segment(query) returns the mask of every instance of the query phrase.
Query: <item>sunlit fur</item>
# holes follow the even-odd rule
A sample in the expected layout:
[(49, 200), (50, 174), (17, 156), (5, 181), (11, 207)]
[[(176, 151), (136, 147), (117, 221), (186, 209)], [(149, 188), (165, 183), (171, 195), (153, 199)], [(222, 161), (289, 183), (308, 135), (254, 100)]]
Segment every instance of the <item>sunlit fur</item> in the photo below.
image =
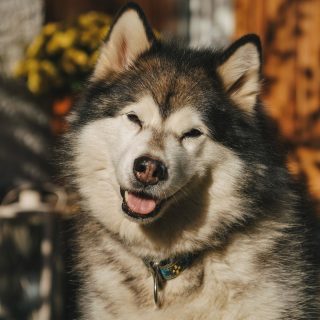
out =
[[(129, 4), (120, 13), (105, 44), (93, 77), (70, 118), (70, 129), (62, 149), (66, 150), (66, 171), (81, 198), (81, 212), (76, 216), (78, 230), (77, 247), (78, 271), (83, 279), (78, 298), (82, 319), (137, 319), (141, 320), (186, 319), (230, 320), (241, 319), (288, 320), (319, 319), (317, 265), (308, 208), (301, 193), (292, 181), (274, 144), (259, 99), (261, 50), (258, 36), (250, 35), (241, 38), (225, 50), (193, 50), (156, 41), (141, 10), (135, 4)], [(142, 260), (147, 257), (156, 261), (186, 254), (197, 253), (197, 257), (191, 266), (174, 279), (167, 281), (161, 293), (162, 307), (156, 311), (153, 300), (153, 280)], [(166, 201), (158, 215), (140, 222), (128, 217), (122, 210), (120, 188), (142, 190)], [(164, 162), (168, 169), (168, 180), (143, 188), (137, 184), (133, 172), (133, 163), (136, 158), (147, 154)], [(134, 42), (128, 40), (127, 27), (131, 22), (142, 35), (136, 35), (143, 52), (138, 51)], [(198, 129), (202, 134), (196, 137), (185, 138), (184, 133), (192, 129)], [(140, 125), (129, 120), (127, 113), (134, 113), (140, 119)], [(117, 70), (111, 69), (112, 59), (117, 61)], [(113, 51), (110, 55), (104, 51), (109, 45)], [(116, 46), (124, 41), (126, 50)]]

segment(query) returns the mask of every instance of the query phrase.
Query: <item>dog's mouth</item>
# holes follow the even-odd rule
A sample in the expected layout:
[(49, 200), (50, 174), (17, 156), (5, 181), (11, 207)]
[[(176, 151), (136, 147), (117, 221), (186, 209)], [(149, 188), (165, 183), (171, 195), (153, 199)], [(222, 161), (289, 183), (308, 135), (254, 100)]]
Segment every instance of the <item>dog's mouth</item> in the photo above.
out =
[(139, 220), (146, 220), (155, 217), (160, 210), (165, 200), (156, 198), (146, 193), (142, 192), (131, 191), (120, 188), (120, 192), (123, 200), (122, 205), (122, 210), (128, 215), (132, 218)]

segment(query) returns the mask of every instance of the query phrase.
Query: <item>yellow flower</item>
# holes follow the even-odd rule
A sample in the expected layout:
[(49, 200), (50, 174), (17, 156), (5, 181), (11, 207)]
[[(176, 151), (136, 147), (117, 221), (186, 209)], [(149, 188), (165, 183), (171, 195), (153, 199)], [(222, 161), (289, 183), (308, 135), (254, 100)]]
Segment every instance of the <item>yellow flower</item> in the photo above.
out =
[(89, 42), (90, 44), (91, 38), (91, 33), (87, 31), (85, 31), (81, 33), (79, 38), (80, 42), (80, 44), (87, 45)]
[(54, 34), (53, 35), (51, 39), (49, 41), (46, 47), (48, 53), (50, 54), (54, 54), (58, 52), (67, 48), (70, 48), (74, 43), (75, 42), (77, 33), (75, 29), (69, 29), (64, 32), (60, 31)]
[(73, 81), (77, 83), (82, 80), (87, 73), (94, 68), (99, 56), (99, 46), (106, 37), (110, 29), (111, 17), (103, 13), (95, 12), (90, 12), (80, 16), (73, 24), (69, 25), (62, 23), (49, 23), (43, 27), (41, 32), (32, 42), (27, 50), (25, 59), (18, 64), (15, 70), (16, 77), (21, 77), (26, 79), (29, 90), (36, 94), (44, 93), (57, 88), (63, 88), (67, 90), (72, 90), (73, 86)]
[(58, 23), (49, 23), (47, 24), (43, 27), (42, 32), (45, 36), (50, 36), (58, 30), (60, 26)]
[(83, 51), (74, 49), (70, 51), (70, 55), (72, 56), (73, 60), (77, 65), (81, 66), (85, 66), (88, 60), (88, 55)]
[(53, 63), (48, 60), (44, 60), (40, 62), (40, 68), (45, 74), (51, 78), (54, 78), (58, 76), (58, 73), (56, 68)]
[(14, 76), (18, 78), (23, 77), (25, 77), (27, 72), (25, 61), (20, 61), (20, 63), (19, 61), (15, 67), (14, 72)]
[(35, 38), (29, 46), (27, 50), (26, 55), (27, 57), (32, 58), (36, 57), (41, 51), (43, 48), (44, 42), (44, 38), (41, 34), (35, 37)]
[(51, 62), (48, 60), (43, 60), (40, 64), (41, 76), (49, 82), (49, 84), (53, 84), (57, 87), (62, 85), (63, 81), (56, 66)]
[(75, 72), (78, 69), (85, 71), (88, 69), (88, 64), (89, 58), (87, 54), (84, 51), (76, 49), (70, 48), (64, 52), (61, 63), (62, 67), (63, 68), (65, 72), (70, 74)]
[(27, 80), (27, 84), (28, 88), (31, 92), (35, 94), (39, 94), (42, 90), (42, 84), (41, 77), (39, 73), (35, 71), (31, 72), (29, 72)]
[(79, 34), (79, 44), (88, 48), (89, 52), (98, 48), (105, 35), (107, 31), (107, 27), (98, 27), (94, 26), (89, 29), (83, 29)]
[(27, 72), (31, 72), (38, 71), (40, 67), (40, 63), (39, 60), (33, 59), (27, 59), (25, 62), (25, 66), (27, 70)]

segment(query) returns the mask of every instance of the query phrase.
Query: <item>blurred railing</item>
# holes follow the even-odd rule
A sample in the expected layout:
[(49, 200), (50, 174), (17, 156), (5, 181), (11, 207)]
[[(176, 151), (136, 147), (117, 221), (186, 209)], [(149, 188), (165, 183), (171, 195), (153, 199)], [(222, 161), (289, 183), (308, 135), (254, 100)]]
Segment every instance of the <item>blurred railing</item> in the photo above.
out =
[(62, 252), (60, 246), (59, 224), (61, 215), (66, 205), (66, 195), (63, 190), (50, 186), (45, 186), (42, 190), (25, 187), (20, 187), (9, 192), (3, 200), (0, 206), (0, 250), (1, 254), (0, 267), (0, 319), (27, 319), (40, 320), (61, 319), (63, 311), (63, 292), (62, 288), (63, 266)]

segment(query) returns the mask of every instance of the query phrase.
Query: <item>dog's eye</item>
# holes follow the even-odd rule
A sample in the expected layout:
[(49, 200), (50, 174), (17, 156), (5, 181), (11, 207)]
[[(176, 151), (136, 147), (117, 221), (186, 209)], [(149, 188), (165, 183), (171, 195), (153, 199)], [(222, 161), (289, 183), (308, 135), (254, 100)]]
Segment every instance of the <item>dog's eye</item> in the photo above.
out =
[(196, 138), (202, 135), (203, 134), (200, 130), (196, 129), (192, 129), (186, 132), (182, 135), (182, 139), (187, 138)]
[(127, 116), (128, 120), (140, 126), (141, 128), (142, 126), (142, 122), (138, 117), (136, 114), (132, 113), (128, 113)]

